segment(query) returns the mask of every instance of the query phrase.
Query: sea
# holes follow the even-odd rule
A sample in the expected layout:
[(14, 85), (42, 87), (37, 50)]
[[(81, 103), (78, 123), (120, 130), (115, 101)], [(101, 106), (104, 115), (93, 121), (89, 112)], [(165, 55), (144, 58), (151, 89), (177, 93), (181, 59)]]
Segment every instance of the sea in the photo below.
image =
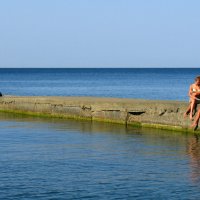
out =
[[(36, 199), (47, 200), (72, 200), (76, 199), (115, 200), (128, 199), (132, 200), (167, 199), (174, 200), (178, 199), (185, 200), (199, 199), (200, 189), (200, 136), (195, 134), (188, 134), (179, 132), (135, 127), (109, 123), (93, 122), (81, 120), (59, 119), (34, 117), (17, 114), (0, 113), (0, 199), (7, 200), (32, 200)], [(0, 90), (3, 95), (28, 96), (87, 96), (168, 100), (188, 101), (188, 94), (189, 85), (193, 83), (196, 76), (200, 75), (200, 69), (166, 69), (115, 69), (0, 69)]]
[(30, 69), (23, 68), (21, 69), (0, 69), (0, 90), (3, 94), (8, 95), (33, 96), (88, 96), (107, 97), (128, 98), (151, 99), (177, 100), (184, 101), (188, 101), (188, 93), (189, 85), (193, 83), (196, 76), (200, 75), (200, 69), (194, 68), (160, 68), (162, 69), (154, 68), (126, 68), (94, 69), (89, 68), (83, 69), (82, 68), (76, 69), (64, 69), (60, 68), (56, 69), (55, 68), (51, 69), (43, 68), (38, 69), (34, 68)]

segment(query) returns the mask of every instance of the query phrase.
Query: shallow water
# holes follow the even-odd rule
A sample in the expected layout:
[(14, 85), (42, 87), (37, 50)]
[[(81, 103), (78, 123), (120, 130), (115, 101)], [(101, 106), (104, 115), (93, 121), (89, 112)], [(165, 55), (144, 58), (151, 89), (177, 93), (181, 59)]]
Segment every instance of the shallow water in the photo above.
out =
[(1, 138), (0, 143), (0, 199), (107, 199), (199, 199), (200, 187), (200, 143), (197, 137), (176, 132), (141, 128), (125, 127), (122, 125), (84, 121), (79, 121), (56, 119), (50, 119), (26, 117), (18, 115), (0, 114), (0, 126), (1, 130), (0, 135)]

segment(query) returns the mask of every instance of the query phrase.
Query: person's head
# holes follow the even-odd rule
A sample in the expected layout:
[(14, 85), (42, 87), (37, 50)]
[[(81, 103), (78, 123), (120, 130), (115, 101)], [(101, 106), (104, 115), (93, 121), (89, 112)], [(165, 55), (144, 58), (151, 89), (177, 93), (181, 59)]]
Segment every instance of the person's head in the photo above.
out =
[(199, 85), (200, 85), (200, 76), (197, 76), (195, 79), (195, 83)]

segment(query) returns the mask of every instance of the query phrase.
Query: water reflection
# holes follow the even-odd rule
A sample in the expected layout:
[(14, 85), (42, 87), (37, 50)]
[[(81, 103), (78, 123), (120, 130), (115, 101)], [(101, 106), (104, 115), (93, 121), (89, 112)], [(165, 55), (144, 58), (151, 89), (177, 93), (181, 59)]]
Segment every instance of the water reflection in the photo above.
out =
[(56, 130), (60, 132), (64, 132), (69, 131), (85, 133), (89, 134), (103, 132), (101, 133), (122, 134), (126, 134), (126, 128), (124, 125), (107, 123), (97, 122), (93, 121), (81, 120), (66, 119), (58, 118), (48, 118), (34, 117), (26, 115), (19, 114), (5, 113), (0, 113), (0, 121), (10, 121), (19, 122), (17, 125), (18, 127), (21, 122), (23, 126), (27, 126), (31, 127), (32, 126), (48, 127)]
[(194, 183), (200, 183), (200, 139), (198, 135), (193, 136), (195, 137), (190, 138), (189, 142), (188, 143), (188, 153), (190, 156), (191, 172), (191, 178)]

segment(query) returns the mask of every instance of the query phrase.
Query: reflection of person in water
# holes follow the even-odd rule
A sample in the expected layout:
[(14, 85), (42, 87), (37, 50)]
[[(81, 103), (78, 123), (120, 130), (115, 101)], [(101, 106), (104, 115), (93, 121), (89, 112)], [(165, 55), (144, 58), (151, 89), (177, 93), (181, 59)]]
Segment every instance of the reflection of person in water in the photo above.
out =
[(192, 181), (195, 183), (200, 183), (200, 140), (199, 136), (195, 135), (197, 136), (194, 136), (194, 137), (190, 139), (188, 147), (188, 154), (190, 155), (191, 161), (192, 174), (191, 175)]

